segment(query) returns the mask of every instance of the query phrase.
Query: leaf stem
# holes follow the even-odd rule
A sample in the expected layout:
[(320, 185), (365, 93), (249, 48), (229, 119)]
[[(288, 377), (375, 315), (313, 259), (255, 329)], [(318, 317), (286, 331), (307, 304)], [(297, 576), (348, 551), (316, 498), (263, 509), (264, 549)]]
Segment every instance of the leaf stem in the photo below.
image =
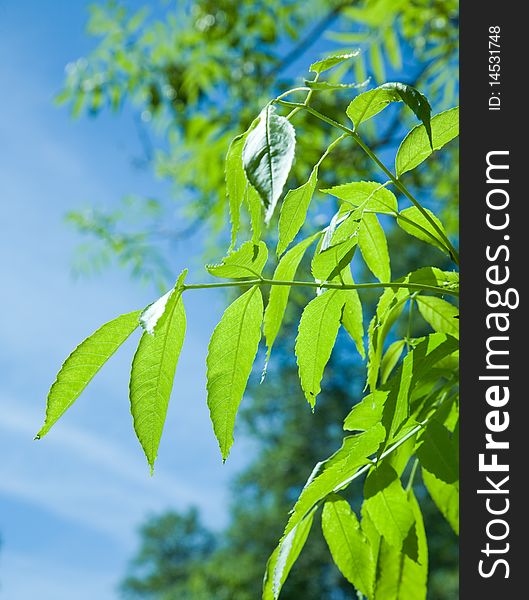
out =
[(388, 448), (378, 457), (373, 458), (371, 462), (360, 469), (353, 475), (343, 481), (334, 488), (332, 492), (337, 492), (339, 491), (366, 472), (370, 470), (373, 466), (389, 455), (408, 440), (419, 432), (428, 423), (432, 416), (430, 415), (401, 438), (398, 440)]
[(419, 462), (417, 458), (415, 458), (409, 477), (408, 482), (406, 488), (406, 492), (408, 492), (412, 489), (415, 476)]
[[(294, 88), (293, 88), (286, 91), (279, 95), (272, 103), (283, 103), (282, 98), (283, 98), (293, 93), (300, 91), (306, 91), (310, 93), (312, 89), (306, 86), (302, 86)], [(301, 106), (303, 106), (302, 102), (301, 104), (300, 102)], [(298, 103), (293, 103), (296, 104)]]
[(384, 282), (346, 284), (327, 282), (288, 280), (281, 280), (260, 278), (254, 279), (196, 284), (187, 284), (183, 285), (183, 290), (218, 288), (261, 285), (271, 285), (297, 287), (305, 287), (344, 290), (361, 289), (377, 289), (384, 288), (399, 289), (403, 288), (416, 291), (426, 291), (456, 296), (460, 296), (457, 290), (424, 284), (397, 282)]
[[(304, 107), (308, 107), (309, 104), (315, 90), (311, 88), (298, 88), (298, 90), (307, 89), (308, 91), (306, 98), (302, 105)], [(301, 107), (297, 107), (292, 109), (290, 113), (285, 117), (290, 120), (294, 115), (302, 109)], [(317, 73), (312, 81), (317, 82), (321, 73)], [(281, 98), (281, 96), (278, 97)]]
[(393, 174), (377, 156), (363, 141), (355, 130), (343, 125), (309, 106), (304, 103), (296, 103), (284, 101), (278, 98), (274, 101), (284, 106), (290, 106), (299, 110), (303, 109), (319, 119), (345, 132), (352, 137), (355, 141), (386, 175), (400, 192), (406, 196), (432, 226), (439, 235), (451, 257), (458, 266), (459, 264), (459, 254), (443, 231), (427, 211), (400, 180)]

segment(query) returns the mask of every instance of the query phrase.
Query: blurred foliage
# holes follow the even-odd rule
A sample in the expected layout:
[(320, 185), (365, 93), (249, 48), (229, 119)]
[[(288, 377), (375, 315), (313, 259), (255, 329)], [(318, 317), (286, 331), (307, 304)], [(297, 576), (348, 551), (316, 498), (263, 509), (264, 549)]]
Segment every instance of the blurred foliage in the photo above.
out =
[[(114, 210), (96, 204), (68, 218), (90, 240), (75, 263), (80, 272), (98, 270), (114, 259), (136, 276), (162, 287), (171, 283), (175, 273), (169, 260), (177, 244), (198, 238), (209, 257), (225, 250), (228, 236), (223, 159), (232, 136), (244, 131), (269, 98), (304, 82), (306, 65), (328, 51), (362, 48), (362, 57), (335, 69), (334, 82), (399, 80), (427, 92), (435, 113), (455, 103), (458, 90), (457, 69), (458, 3), (454, 0), (252, 0), (200, 0), (154, 4), (135, 13), (116, 1), (91, 7), (88, 32), (98, 40), (93, 52), (67, 65), (65, 85), (57, 100), (70, 106), (73, 115), (96, 115), (105, 110), (126, 111), (134, 121), (145, 156), (135, 166), (148, 169), (168, 183), (164, 198), (127, 198)], [(161, 600), (253, 600), (259, 596), (265, 563), (282, 532), (286, 516), (314, 464), (337, 448), (343, 435), (339, 423), (361, 394), (361, 366), (340, 341), (328, 367), (325, 392), (315, 414), (310, 413), (300, 391), (291, 351), (300, 306), (307, 300), (303, 291), (293, 290), (289, 319), (272, 357), (265, 393), (258, 385), (251, 389), (240, 414), (240, 429), (259, 443), (258, 455), (233, 483), (229, 526), (216, 536), (206, 530), (196, 512), (168, 513), (150, 519), (140, 530), (141, 546), (120, 589), (126, 598)], [(339, 576), (317, 527), (282, 592), (287, 600), (351, 599), (352, 587)], [(451, 237), (457, 236), (457, 146), (453, 142), (441, 156), (406, 176), (427, 207), (439, 209)], [(457, 597), (457, 540), (423, 493), (420, 499), (429, 532), (432, 600), (451, 600)], [(302, 112), (294, 117), (299, 142), (296, 162), (287, 185), (290, 189), (304, 182), (331, 139), (325, 130), (310, 127), (311, 117)], [(354, 179), (378, 180), (362, 152), (345, 142), (333, 154), (333, 166), (321, 168), (321, 188)], [(407, 112), (388, 109), (387, 118), (366, 127), (367, 142), (382, 156), (394, 152), (413, 120)], [(400, 228), (389, 233), (395, 277), (423, 264), (432, 248), (406, 245)], [(319, 94), (325, 94), (325, 112), (341, 122), (351, 91), (315, 93), (312, 106), (319, 109)], [(328, 196), (316, 195), (310, 214), (311, 224), (326, 224), (334, 211)]]
[[(457, 90), (457, 2), (453, 0), (352, 0), (346, 1), (312, 0), (222, 1), (199, 0), (174, 3), (162, 2), (136, 12), (115, 1), (91, 7), (88, 32), (98, 40), (93, 52), (67, 65), (65, 86), (56, 100), (69, 105), (73, 115), (96, 115), (105, 110), (132, 112), (145, 157), (136, 165), (150, 170), (168, 184), (164, 197), (136, 199), (136, 214), (146, 213), (133, 224), (122, 218), (124, 209), (92, 208), (69, 217), (92, 241), (88, 260), (79, 260), (76, 266), (104, 267), (114, 254), (136, 276), (150, 282), (155, 271), (168, 283), (175, 276), (167, 257), (177, 242), (201, 233), (208, 259), (225, 249), (227, 208), (225, 200), (223, 159), (232, 136), (244, 131), (269, 98), (303, 82), (307, 64), (327, 51), (362, 49), (362, 55), (352, 63), (345, 63), (334, 71), (333, 81), (380, 81), (389, 77), (428, 91), (435, 113), (454, 103)], [(291, 189), (304, 182), (331, 139), (324, 129), (312, 128), (310, 135), (303, 135), (312, 120), (304, 112), (297, 114), (295, 124), (298, 135), (298, 157), (288, 182)], [(323, 171), (322, 187), (349, 180), (352, 164), (357, 177), (369, 176), (370, 166), (360, 149), (346, 145), (336, 149), (333, 172)], [(399, 143), (412, 120), (406, 111), (389, 111), (392, 117), (367, 129), (369, 145), (380, 152)], [(457, 200), (454, 196), (456, 171), (440, 164), (431, 168), (425, 182), (434, 200), (443, 200), (453, 215)], [(323, 93), (326, 113), (340, 121), (351, 92), (318, 92), (312, 102), (317, 110)], [(448, 153), (454, 165), (457, 161), (456, 147)], [(457, 224), (449, 218), (453, 234)], [(320, 220), (331, 214), (327, 208)]]

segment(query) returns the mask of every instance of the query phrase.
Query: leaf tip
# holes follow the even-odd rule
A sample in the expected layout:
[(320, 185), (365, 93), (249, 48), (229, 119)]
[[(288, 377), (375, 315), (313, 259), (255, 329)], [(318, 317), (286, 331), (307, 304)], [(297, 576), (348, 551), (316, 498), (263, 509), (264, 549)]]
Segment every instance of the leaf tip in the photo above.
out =
[(34, 441), (39, 440), (40, 440), (45, 436), (49, 429), (47, 426), (46, 421), (41, 428), (36, 434), (33, 439)]
[(262, 371), (260, 381), (259, 383), (262, 384), (265, 380), (267, 373), (272, 347), (268, 346)]

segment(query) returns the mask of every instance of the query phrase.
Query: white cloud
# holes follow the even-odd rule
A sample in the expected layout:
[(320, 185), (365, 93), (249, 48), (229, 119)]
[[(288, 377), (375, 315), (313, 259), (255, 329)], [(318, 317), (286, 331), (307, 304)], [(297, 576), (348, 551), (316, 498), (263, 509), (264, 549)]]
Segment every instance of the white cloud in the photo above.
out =
[[(59, 517), (99, 531), (125, 547), (134, 541), (134, 529), (147, 513), (173, 507), (182, 508), (191, 504), (200, 504), (209, 521), (220, 520), (222, 516), (218, 510), (224, 489), (210, 489), (206, 480), (200, 487), (189, 486), (162, 469), (157, 469), (154, 477), (150, 477), (145, 463), (139, 453), (132, 454), (128, 449), (74, 426), (62, 424), (41, 442), (30, 442), (35, 430), (35, 415), (5, 396), (0, 402), (0, 426), (4, 447), (10, 448), (9, 460), (0, 461), (0, 492), (32, 504)], [(218, 502), (211, 502), (213, 496)]]

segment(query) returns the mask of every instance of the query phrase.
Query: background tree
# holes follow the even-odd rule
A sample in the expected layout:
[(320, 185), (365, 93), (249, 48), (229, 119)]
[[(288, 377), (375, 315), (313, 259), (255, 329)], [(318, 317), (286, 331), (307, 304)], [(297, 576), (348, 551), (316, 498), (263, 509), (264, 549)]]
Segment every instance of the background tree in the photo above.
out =
[[(149, 15), (144, 11), (131, 15), (124, 6), (113, 3), (93, 8), (89, 30), (102, 39), (93, 54), (69, 66), (66, 86), (59, 100), (71, 103), (75, 115), (86, 109), (94, 114), (108, 107), (118, 111), (126, 102), (135, 106), (139, 134), (144, 142), (145, 158), (139, 166), (152, 168), (172, 182), (175, 194), (167, 198), (135, 199), (134, 208), (142, 216), (140, 229), (129, 223), (130, 200), (120, 212), (110, 214), (98, 208), (69, 216), (79, 228), (97, 237), (96, 255), (104, 260), (114, 255), (135, 273), (162, 286), (174, 276), (166, 260), (168, 244), (196, 233), (198, 229), (216, 232), (217, 243), (226, 244), (223, 155), (232, 136), (245, 130), (266, 99), (301, 82), (292, 78), (302, 60), (304, 64), (328, 49), (350, 50), (359, 45), (364, 51), (351, 72), (345, 66), (334, 73), (334, 83), (386, 80), (388, 75), (418, 87), (435, 99), (436, 112), (451, 104), (457, 91), (457, 3), (423, 1), (412, 4), (382, 0), (359, 2), (310, 2), (190, 2)], [(362, 380), (344, 345), (340, 344), (330, 366), (325, 399), (313, 416), (301, 400), (292, 355), (280, 348), (270, 368), (275, 377), (267, 383), (279, 389), (263, 398), (259, 389), (252, 389), (242, 415), (246, 432), (259, 440), (260, 450), (256, 459), (235, 482), (231, 525), (215, 542), (199, 524), (197, 515), (166, 515), (152, 521), (142, 532), (143, 546), (122, 588), (126, 596), (153, 598), (257, 598), (264, 564), (281, 533), (286, 515), (314, 463), (336, 449), (343, 434), (337, 425), (361, 393)], [(321, 538), (308, 545), (282, 594), (287, 598), (349, 598), (352, 588), (342, 581)], [(456, 147), (448, 153), (414, 174), (414, 186), (432, 193), (432, 202), (442, 204), (455, 232)], [(444, 572), (455, 573), (455, 541), (432, 509), (430, 527), (438, 534), (433, 537), (433, 598), (455, 598), (457, 584), (435, 585), (436, 560)], [(320, 130), (310, 137), (302, 134), (308, 126), (306, 114), (297, 115), (296, 126), (304, 160), (293, 167), (291, 189), (307, 180), (307, 166), (316, 162), (331, 139)], [(372, 179), (372, 167), (357, 148), (346, 144), (337, 149), (332, 171), (325, 170), (322, 188), (347, 179), (348, 165), (355, 163), (355, 176)], [(401, 140), (407, 117), (400, 111), (368, 130), (371, 145), (383, 154)], [(390, 243), (401, 250), (392, 264), (396, 276), (406, 273), (426, 258), (404, 244), (400, 230), (390, 232)], [(326, 112), (338, 110), (354, 90), (325, 95)], [(336, 207), (318, 203), (311, 214), (312, 222), (327, 223)], [(249, 216), (243, 216), (243, 228), (251, 228)], [(193, 547), (196, 535), (207, 543)], [(292, 323), (300, 316), (293, 308)], [(312, 102), (318, 108), (317, 94)]]

